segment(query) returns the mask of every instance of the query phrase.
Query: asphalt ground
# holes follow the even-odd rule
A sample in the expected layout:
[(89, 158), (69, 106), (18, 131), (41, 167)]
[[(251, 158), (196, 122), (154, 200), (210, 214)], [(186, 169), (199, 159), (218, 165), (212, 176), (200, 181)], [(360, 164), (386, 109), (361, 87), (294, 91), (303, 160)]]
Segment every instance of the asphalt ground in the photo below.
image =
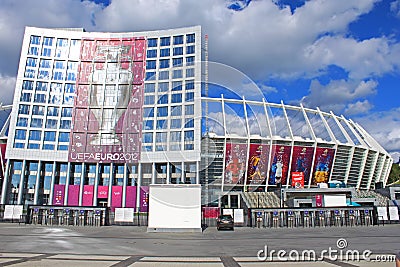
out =
[[(297, 228), (258, 228), (236, 227), (234, 231), (217, 231), (215, 227), (209, 227), (201, 233), (146, 233), (146, 227), (118, 226), (90, 227), (64, 226), (41, 226), (0, 223), (0, 266), (53, 266), (57, 264), (64, 266), (219, 266), (350, 266), (395, 266), (393, 255), (400, 251), (400, 224), (377, 226)], [(348, 251), (352, 252), (357, 251), (360, 259), (345, 256)], [(310, 253), (301, 259), (302, 253), (313, 250), (316, 256)], [(362, 258), (363, 253), (369, 256)]]

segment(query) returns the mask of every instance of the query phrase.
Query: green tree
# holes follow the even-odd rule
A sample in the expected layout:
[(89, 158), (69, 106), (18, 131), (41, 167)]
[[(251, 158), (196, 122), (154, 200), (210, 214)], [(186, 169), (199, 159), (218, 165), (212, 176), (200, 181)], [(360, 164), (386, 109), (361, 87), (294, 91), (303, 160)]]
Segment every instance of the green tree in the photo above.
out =
[(393, 164), (390, 172), (387, 184), (390, 184), (395, 182), (399, 180), (400, 178), (400, 167), (398, 163), (394, 164)]

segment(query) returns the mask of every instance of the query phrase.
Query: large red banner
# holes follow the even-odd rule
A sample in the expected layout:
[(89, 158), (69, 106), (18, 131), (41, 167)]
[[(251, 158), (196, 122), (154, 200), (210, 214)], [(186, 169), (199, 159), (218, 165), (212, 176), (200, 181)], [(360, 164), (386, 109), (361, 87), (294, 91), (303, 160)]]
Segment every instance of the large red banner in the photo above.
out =
[(314, 170), (312, 184), (316, 185), (318, 183), (327, 183), (329, 178), (332, 167), (333, 160), (335, 152), (335, 149), (317, 147), (315, 157), (314, 166)]
[(98, 187), (97, 198), (100, 199), (106, 199), (108, 198), (108, 194), (109, 186), (105, 186), (99, 185)]
[[(293, 149), (291, 168), (292, 176), (293, 178), (293, 172), (299, 172), (303, 173), (304, 180), (303, 181), (303, 186), (305, 185), (304, 184), (308, 185), (311, 171), (313, 154), (314, 154), (314, 148), (312, 147), (298, 146), (294, 146)], [(289, 183), (293, 185), (293, 181)]]
[(130, 208), (136, 208), (136, 193), (137, 187), (135, 186), (127, 186), (126, 189), (126, 194), (125, 207)]
[(278, 185), (276, 186), (286, 185), (287, 181), (287, 177), (290, 157), (291, 151), (291, 146), (281, 145), (273, 145), (272, 147), (272, 151), (271, 166), (269, 176), (269, 184), (272, 185)]
[(259, 185), (263, 184), (267, 176), (268, 168), (269, 149), (269, 145), (263, 144), (250, 144), (248, 160), (247, 183), (249, 185)]
[(80, 186), (78, 185), (69, 185), (68, 188), (68, 206), (78, 206), (79, 202), (79, 196)]
[(225, 184), (243, 184), (244, 175), (245, 173), (247, 154), (247, 144), (228, 143), (226, 144), (225, 169), (225, 181), (224, 179)]
[(141, 143), (142, 115), (146, 40), (142, 38), (128, 38), (118, 39), (114, 38), (100, 40), (82, 39), (79, 72), (76, 84), (77, 89), (75, 100), (69, 150), (69, 161), (73, 162), (128, 163), (136, 162), (140, 159)]
[(83, 190), (82, 202), (82, 206), (93, 206), (94, 188), (94, 186), (92, 185), (84, 185)]
[(113, 212), (115, 208), (118, 208), (122, 207), (122, 186), (112, 186), (112, 193), (111, 208)]

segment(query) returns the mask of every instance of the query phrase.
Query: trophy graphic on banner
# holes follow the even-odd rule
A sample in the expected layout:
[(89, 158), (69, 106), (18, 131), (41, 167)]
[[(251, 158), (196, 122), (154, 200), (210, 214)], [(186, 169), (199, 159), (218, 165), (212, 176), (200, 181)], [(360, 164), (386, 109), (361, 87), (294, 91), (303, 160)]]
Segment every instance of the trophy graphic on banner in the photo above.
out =
[[(105, 46), (98, 46), (96, 50), (96, 54), (94, 59), (95, 63), (91, 77), (91, 85), (89, 91), (88, 103), (99, 125), (97, 133), (90, 142), (91, 145), (120, 145), (121, 141), (116, 132), (116, 127), (119, 120), (126, 110), (130, 100), (130, 87), (133, 77), (131, 69), (131, 62), (121, 62), (122, 55), (126, 55), (131, 47), (119, 45), (120, 46), (103, 45)], [(95, 62), (102, 59), (103, 62)]]

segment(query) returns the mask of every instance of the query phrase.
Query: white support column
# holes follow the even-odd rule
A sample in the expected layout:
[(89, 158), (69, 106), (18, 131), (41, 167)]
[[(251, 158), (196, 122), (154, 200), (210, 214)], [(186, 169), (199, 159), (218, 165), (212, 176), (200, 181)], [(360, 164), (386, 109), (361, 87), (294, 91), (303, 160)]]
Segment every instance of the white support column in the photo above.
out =
[[(289, 131), (291, 138), (291, 148), (290, 157), (288, 165), (288, 171), (286, 179), (286, 183), (285, 187), (288, 188), (291, 174), (291, 167), (293, 154), (294, 142), (294, 138), (293, 133), (291, 128), (290, 123), (283, 101), (281, 101), (282, 110), (286, 120)], [(283, 183), (282, 186), (283, 188)]]
[(198, 161), (196, 161), (196, 184), (200, 184), (200, 162)]
[[(68, 161), (67, 166), (66, 178), (65, 187), (64, 202), (64, 206), (67, 206), (68, 204), (68, 197), (69, 187), (71, 176), (71, 163), (69, 162)], [(56, 161), (55, 163), (54, 161), (53, 169), (54, 167), (52, 180), (54, 180), (55, 172)], [(52, 189), (51, 191), (53, 191)]]
[(139, 211), (140, 205), (140, 188), (142, 184), (142, 163), (139, 163), (137, 167), (137, 182), (136, 203), (136, 210)]
[(10, 193), (6, 189), (10, 187), (8, 185), (10, 181), (10, 169), (11, 161), (9, 160), (7, 160), (6, 168), (3, 176), (4, 176), (3, 184), (2, 189), (1, 200), (0, 204), (4, 205), (5, 204), (6, 204), (7, 199), (7, 195)]
[(265, 180), (266, 178), (266, 186), (265, 190), (266, 192), (269, 186), (269, 178), (271, 167), (271, 162), (273, 142), (273, 137), (271, 125), (271, 121), (268, 114), (267, 108), (267, 104), (264, 98), (263, 97), (264, 110), (268, 126), (269, 134), (270, 138), (269, 145), (269, 153), (267, 161), (267, 170)]
[[(52, 175), (50, 188), (49, 203), (47, 204), (52, 205), (53, 203), (54, 187), (55, 181), (56, 167), (56, 163), (54, 160), (52, 168)], [(66, 194), (64, 199), (65, 203), (64, 204), (66, 203), (66, 198), (68, 191), (66, 191)], [(65, 186), (68, 187), (68, 185)]]
[(85, 170), (85, 163), (82, 163), (81, 175), (80, 180), (80, 185), (79, 196), (78, 200), (79, 198), (78, 205), (81, 206), (82, 206), (83, 190), (84, 181), (85, 177), (84, 178)]
[(171, 177), (170, 172), (170, 164), (171, 163), (167, 162), (167, 166), (166, 171), (167, 172), (166, 175), (166, 181), (167, 179), (166, 184), (170, 184), (170, 175)]
[(245, 174), (243, 187), (243, 191), (247, 191), (247, 186), (248, 170), (249, 158), (248, 158), (250, 150), (250, 135), (251, 137), (250, 130), (248, 121), (247, 106), (246, 108), (245, 96), (243, 96), (243, 103), (244, 115), (246, 123), (247, 140), (246, 144), (247, 146), (246, 157), (245, 170)]
[(40, 175), (41, 171), (41, 163), (42, 163), (39, 159), (38, 164), (36, 178), (35, 184), (34, 195), (34, 200), (33, 204), (36, 205), (37, 205), (38, 201), (39, 193)]
[(181, 183), (185, 183), (185, 178), (186, 180), (185, 174), (186, 176), (185, 171), (185, 162), (181, 162)]
[(221, 192), (225, 191), (224, 190), (225, 176), (226, 160), (225, 155), (226, 157), (226, 141), (227, 137), (226, 126), (226, 120), (224, 102), (224, 98), (222, 93), (221, 95), (221, 106), (223, 122), (224, 138), (223, 157), (223, 166), (222, 177), (221, 188)]
[(26, 170), (26, 160), (23, 160), (21, 174), (19, 187), (18, 196), (17, 204), (20, 205), (22, 204), (22, 197), (24, 192), (23, 191), (25, 190), (23, 190)]
[(97, 199), (98, 191), (99, 175), (99, 167), (100, 169), (99, 163), (96, 163), (96, 169), (94, 185), (93, 196), (93, 206), (97, 206)]
[(112, 191), (113, 179), (112, 175), (113, 163), (110, 163), (110, 169), (108, 175), (109, 175), (109, 179), (108, 196), (108, 207), (111, 207), (112, 197)]
[(155, 184), (156, 182), (156, 177), (157, 173), (156, 170), (156, 166), (155, 162), (152, 163), (151, 174), (151, 184)]
[(123, 183), (122, 200), (122, 207), (125, 208), (126, 206), (126, 196), (127, 180), (127, 163), (124, 163), (123, 178)]

